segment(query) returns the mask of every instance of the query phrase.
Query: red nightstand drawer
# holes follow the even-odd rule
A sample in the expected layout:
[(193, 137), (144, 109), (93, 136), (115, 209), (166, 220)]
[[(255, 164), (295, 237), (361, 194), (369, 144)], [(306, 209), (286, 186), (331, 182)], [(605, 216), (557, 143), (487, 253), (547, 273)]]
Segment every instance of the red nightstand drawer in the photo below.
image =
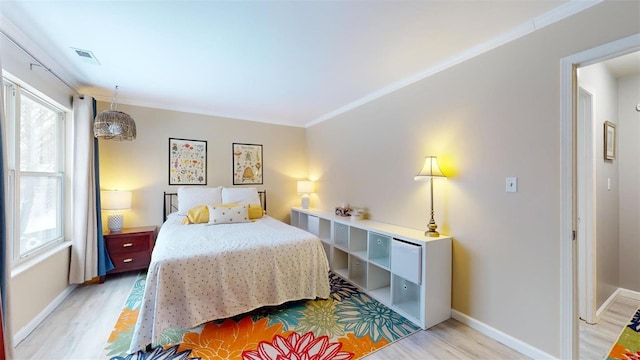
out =
[(110, 254), (130, 253), (133, 252), (149, 250), (150, 235), (146, 233), (141, 233), (139, 234), (130, 234), (126, 236), (116, 237), (110, 239), (107, 243), (108, 250)]
[(134, 252), (122, 254), (116, 254), (111, 256), (112, 261), (114, 265), (117, 270), (122, 271), (133, 270), (148, 267), (151, 257), (149, 251), (144, 250), (142, 251)]

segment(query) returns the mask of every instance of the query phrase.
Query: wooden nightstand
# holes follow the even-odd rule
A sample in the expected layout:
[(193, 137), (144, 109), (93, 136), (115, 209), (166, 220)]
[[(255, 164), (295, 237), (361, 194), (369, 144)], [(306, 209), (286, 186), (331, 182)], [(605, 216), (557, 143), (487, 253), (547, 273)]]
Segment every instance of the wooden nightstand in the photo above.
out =
[(121, 232), (115, 233), (108, 233), (103, 236), (111, 259), (115, 268), (106, 274), (111, 274), (148, 268), (151, 258), (152, 251), (155, 244), (156, 230), (154, 225), (149, 227), (145, 227), (123, 228)]

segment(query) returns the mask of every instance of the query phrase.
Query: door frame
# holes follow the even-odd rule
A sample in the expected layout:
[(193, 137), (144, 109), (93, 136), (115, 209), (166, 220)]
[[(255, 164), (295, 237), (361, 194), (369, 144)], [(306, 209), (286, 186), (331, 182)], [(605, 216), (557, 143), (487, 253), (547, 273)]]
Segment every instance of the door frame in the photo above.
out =
[(577, 201), (576, 186), (577, 174), (576, 170), (577, 166), (577, 116), (576, 112), (577, 100), (577, 68), (640, 50), (640, 33), (639, 33), (571, 55), (561, 59), (561, 149), (560, 165), (561, 199), (560, 253), (561, 257), (560, 292), (561, 330), (561, 358), (566, 359), (578, 358), (578, 324), (577, 283), (576, 276), (577, 260), (575, 236), (577, 213), (576, 205)]

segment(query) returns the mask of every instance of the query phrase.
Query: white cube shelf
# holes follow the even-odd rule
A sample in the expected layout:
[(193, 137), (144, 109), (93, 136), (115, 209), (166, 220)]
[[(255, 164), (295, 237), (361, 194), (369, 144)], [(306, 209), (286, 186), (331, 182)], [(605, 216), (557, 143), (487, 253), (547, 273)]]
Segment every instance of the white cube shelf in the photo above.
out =
[(314, 209), (291, 208), (291, 224), (314, 234), (322, 240), (332, 271), (349, 281), (374, 298), (424, 329), (429, 328), (451, 317), (451, 238), (447, 236), (432, 238), (424, 236), (424, 231), (367, 220), (350, 221), (350, 218), (336, 216), (332, 213)]

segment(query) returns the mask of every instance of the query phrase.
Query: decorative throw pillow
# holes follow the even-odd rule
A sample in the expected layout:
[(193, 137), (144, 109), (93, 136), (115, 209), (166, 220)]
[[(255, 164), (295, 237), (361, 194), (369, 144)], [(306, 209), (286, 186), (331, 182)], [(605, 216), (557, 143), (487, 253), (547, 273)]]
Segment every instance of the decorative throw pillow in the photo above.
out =
[(230, 204), (225, 204), (223, 205), (208, 205), (209, 215), (209, 219), (208, 224), (214, 224), (241, 223), (250, 221), (248, 213), (249, 206), (246, 204), (239, 204), (232, 206), (227, 206)]
[(205, 205), (216, 205), (222, 203), (222, 186), (218, 187), (210, 187), (200, 188), (180, 187), (178, 190), (178, 211), (179, 215), (187, 215), (187, 212), (195, 207)]
[(188, 211), (186, 217), (182, 219), (182, 223), (186, 225), (191, 224), (197, 224), (208, 223), (209, 219), (209, 208), (205, 205), (201, 205), (203, 206), (198, 206)]
[(223, 187), (221, 193), (222, 203), (235, 203), (256, 204), (260, 204), (260, 199), (256, 187), (240, 188), (233, 188)]
[(264, 214), (264, 210), (263, 210), (261, 205), (259, 204), (249, 204), (248, 212), (249, 214), (249, 218), (253, 220), (253, 219), (257, 219), (261, 218)]

